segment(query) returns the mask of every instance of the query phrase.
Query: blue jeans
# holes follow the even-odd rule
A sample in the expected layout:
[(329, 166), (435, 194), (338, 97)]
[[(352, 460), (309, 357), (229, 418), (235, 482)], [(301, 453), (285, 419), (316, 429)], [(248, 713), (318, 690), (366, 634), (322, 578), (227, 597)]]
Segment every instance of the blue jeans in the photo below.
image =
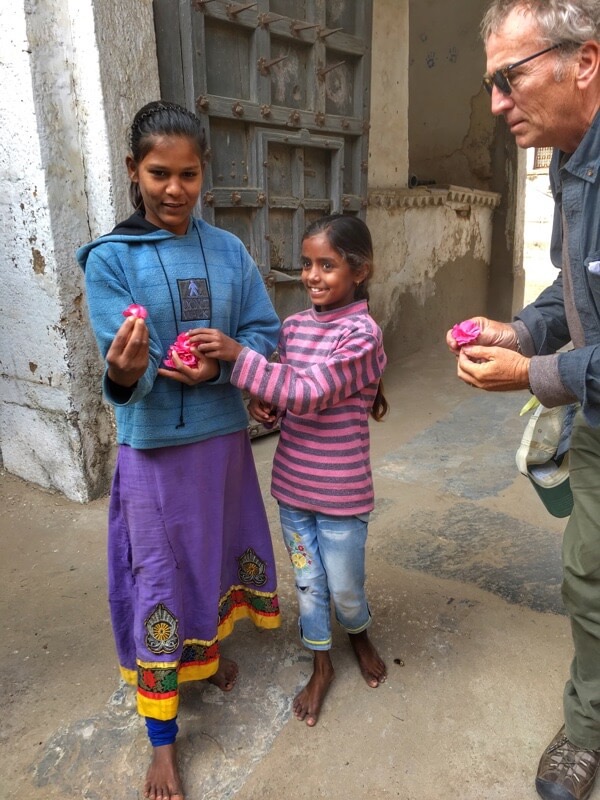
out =
[(332, 647), (330, 599), (333, 603), (337, 621), (349, 633), (354, 634), (362, 632), (370, 625), (371, 617), (364, 590), (365, 576), (365, 548), (369, 515), (339, 517), (293, 508), (280, 503), (279, 509), (284, 541), (293, 566), (300, 614), (299, 620), (300, 636), (306, 647), (312, 650), (328, 650)]

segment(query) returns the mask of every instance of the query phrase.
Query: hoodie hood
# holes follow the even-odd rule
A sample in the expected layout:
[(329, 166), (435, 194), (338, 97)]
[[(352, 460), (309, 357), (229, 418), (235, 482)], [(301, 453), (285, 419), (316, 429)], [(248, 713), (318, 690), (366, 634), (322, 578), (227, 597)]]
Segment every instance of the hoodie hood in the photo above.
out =
[(129, 244), (137, 240), (143, 241), (167, 239), (176, 235), (147, 221), (142, 212), (138, 210), (128, 218), (118, 223), (110, 233), (102, 236), (84, 245), (77, 250), (76, 257), (79, 264), (84, 272), (89, 254), (96, 246), (108, 242), (123, 242)]
[(112, 231), (110, 235), (117, 235), (138, 236), (163, 230), (148, 221), (141, 210), (137, 210), (128, 218), (118, 223)]

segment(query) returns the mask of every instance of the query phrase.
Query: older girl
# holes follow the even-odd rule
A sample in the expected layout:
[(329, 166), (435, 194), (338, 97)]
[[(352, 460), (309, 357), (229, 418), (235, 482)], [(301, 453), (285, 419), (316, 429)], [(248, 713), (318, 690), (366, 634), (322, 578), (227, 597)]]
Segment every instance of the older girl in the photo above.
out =
[(112, 621), (122, 676), (137, 687), (138, 711), (145, 717), (153, 753), (143, 792), (150, 800), (184, 798), (175, 750), (180, 682), (207, 678), (226, 692), (234, 686), (238, 665), (220, 655), (220, 643), (240, 618), (249, 617), (258, 627), (275, 628), (279, 623), (273, 550), (247, 432), (247, 417), (240, 391), (230, 384), (230, 367), (191, 348), (186, 333), (194, 326), (217, 326), (265, 358), (273, 352), (280, 326), (256, 266), (239, 239), (192, 216), (201, 189), (206, 148), (200, 119), (175, 103), (154, 102), (142, 107), (133, 120), (127, 164), (135, 213), (111, 232), (78, 250), (78, 260), (85, 272), (90, 319), (106, 364), (102, 390), (115, 410), (119, 448), (110, 501), (109, 524), (109, 592)]

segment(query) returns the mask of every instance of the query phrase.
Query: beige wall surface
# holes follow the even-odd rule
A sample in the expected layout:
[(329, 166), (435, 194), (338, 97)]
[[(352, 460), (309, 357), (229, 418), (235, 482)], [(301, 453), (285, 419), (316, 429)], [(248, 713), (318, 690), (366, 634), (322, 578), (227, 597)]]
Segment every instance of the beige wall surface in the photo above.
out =
[(410, 0), (409, 119), (410, 171), (423, 180), (434, 180), (439, 184), (454, 184), (484, 189), (490, 188), (491, 171), (490, 144), (495, 124), (489, 108), (489, 97), (483, 88), (481, 79), (485, 69), (484, 47), (479, 34), (479, 25), (488, 0), (463, 0), (459, 3), (442, 0)]
[(457, 187), (443, 189), (423, 189), (370, 193), (370, 205), (367, 221), (374, 234), (376, 273), (371, 292), (374, 313), (384, 330), (386, 351), (389, 358), (401, 357), (437, 342), (443, 342), (446, 330), (455, 323), (483, 312), (488, 290), (493, 215), (500, 198), (495, 193), (472, 191)]
[(369, 185), (383, 188), (402, 187), (407, 186), (408, 174), (408, 59), (409, 55), (408, 38), (408, 0), (374, 0), (373, 22), (370, 146), (369, 151)]
[[(370, 291), (372, 312), (384, 330), (388, 357), (402, 356), (443, 338), (448, 327), (468, 316), (485, 312), (488, 299), (494, 210), (500, 202), (500, 195), (484, 190), (491, 174), (491, 154), (494, 126), (487, 97), (480, 92), (483, 51), (478, 34), (481, 0), (470, 0), (459, 8), (443, 0), (374, 0), (368, 221), (374, 239), (376, 270)], [(432, 186), (407, 188), (416, 152), (420, 177), (436, 180)]]

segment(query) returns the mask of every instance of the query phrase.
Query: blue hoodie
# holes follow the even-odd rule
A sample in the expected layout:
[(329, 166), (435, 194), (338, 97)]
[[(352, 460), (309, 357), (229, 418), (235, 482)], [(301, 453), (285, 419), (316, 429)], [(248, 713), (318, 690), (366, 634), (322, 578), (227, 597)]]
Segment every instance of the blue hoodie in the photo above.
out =
[(221, 362), (221, 373), (216, 379), (192, 387), (158, 375), (157, 371), (179, 333), (197, 327), (217, 328), (247, 347), (269, 357), (276, 347), (280, 325), (258, 269), (240, 240), (232, 234), (194, 218), (183, 236), (155, 227), (138, 212), (107, 234), (77, 250), (77, 260), (84, 271), (90, 320), (101, 352), (104, 357), (124, 319), (122, 313), (132, 302), (145, 306), (149, 314), (150, 355), (148, 368), (131, 391), (117, 386), (104, 373), (103, 395), (115, 408), (118, 443), (141, 449), (186, 444), (247, 428), (248, 419), (240, 391), (230, 384), (231, 365)]

